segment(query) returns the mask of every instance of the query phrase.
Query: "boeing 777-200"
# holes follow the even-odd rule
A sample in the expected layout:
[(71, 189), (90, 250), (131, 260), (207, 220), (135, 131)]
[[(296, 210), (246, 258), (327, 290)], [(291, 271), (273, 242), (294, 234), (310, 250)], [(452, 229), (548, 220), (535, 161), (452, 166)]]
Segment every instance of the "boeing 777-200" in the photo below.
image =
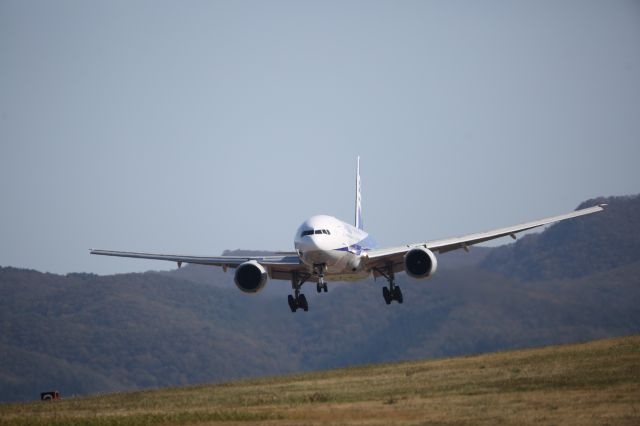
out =
[(179, 267), (184, 263), (208, 265), (235, 269), (234, 281), (239, 290), (246, 293), (257, 293), (266, 285), (268, 278), (280, 280), (290, 280), (294, 294), (288, 296), (288, 304), (293, 313), (298, 309), (309, 310), (306, 296), (299, 291), (305, 282), (315, 282), (318, 293), (327, 291), (327, 281), (359, 281), (371, 276), (384, 277), (388, 282), (388, 286), (383, 287), (383, 297), (386, 304), (396, 301), (403, 304), (403, 295), (399, 286), (395, 282), (395, 274), (403, 271), (413, 278), (427, 279), (437, 271), (437, 260), (435, 254), (460, 249), (469, 250), (469, 246), (509, 235), (514, 239), (516, 233), (560, 221), (602, 211), (605, 205), (603, 204), (565, 214), (494, 230), (453, 238), (409, 244), (390, 248), (377, 248), (372, 238), (363, 230), (361, 212), (360, 169), (358, 157), (356, 183), (355, 222), (353, 226), (334, 217), (325, 215), (314, 216), (303, 222), (296, 232), (294, 240), (295, 252), (272, 256), (225, 256), (211, 257), (98, 250), (91, 250), (90, 254), (161, 260), (176, 262)]

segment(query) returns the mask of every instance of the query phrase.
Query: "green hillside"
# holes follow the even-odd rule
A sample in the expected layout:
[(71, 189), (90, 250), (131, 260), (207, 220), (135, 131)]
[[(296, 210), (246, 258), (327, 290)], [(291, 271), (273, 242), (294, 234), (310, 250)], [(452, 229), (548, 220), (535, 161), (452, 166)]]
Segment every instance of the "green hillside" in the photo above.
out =
[[(381, 298), (382, 281), (367, 280), (356, 284), (331, 283), (329, 293), (318, 295), (313, 287), (304, 286), (311, 308), (309, 312), (292, 315), (285, 302), (291, 286), (286, 281), (270, 281), (264, 291), (256, 295), (241, 294), (233, 283), (233, 273), (214, 268), (188, 266), (166, 273), (123, 274), (108, 276), (89, 274), (58, 275), (0, 266), (0, 401), (30, 401), (47, 389), (59, 389), (65, 396), (215, 382), (396, 361), (452, 356), (581, 341), (640, 333), (640, 263), (635, 230), (640, 222), (640, 206), (636, 197), (607, 199), (611, 206), (593, 222), (590, 217), (575, 219), (577, 225), (558, 230), (560, 223), (533, 237), (536, 247), (521, 250), (527, 238), (501, 249), (473, 248), (469, 254), (462, 251), (439, 256), (439, 271), (431, 280), (417, 281), (400, 274), (397, 278), (405, 296), (405, 304), (386, 306)], [(493, 269), (490, 260), (494, 252), (555, 253), (564, 260), (567, 255), (559, 252), (565, 245), (572, 254), (572, 267), (584, 272), (568, 278), (553, 257), (537, 258), (511, 256), (507, 262), (518, 267), (513, 272)], [(594, 268), (590, 248), (593, 241), (613, 260)], [(545, 279), (525, 279), (516, 271), (533, 267), (543, 270)], [(548, 233), (562, 237), (547, 238)]]
[(4, 425), (73, 425), (206, 424), (232, 422), (236, 424), (349, 424), (372, 425), (409, 424), (483, 425), (508, 424), (553, 424), (574, 425), (597, 424), (636, 425), (640, 423), (639, 395), (640, 391), (640, 335), (587, 343), (446, 359), (367, 366), (313, 373), (201, 386), (73, 398), (60, 401), (0, 405), (0, 423)]

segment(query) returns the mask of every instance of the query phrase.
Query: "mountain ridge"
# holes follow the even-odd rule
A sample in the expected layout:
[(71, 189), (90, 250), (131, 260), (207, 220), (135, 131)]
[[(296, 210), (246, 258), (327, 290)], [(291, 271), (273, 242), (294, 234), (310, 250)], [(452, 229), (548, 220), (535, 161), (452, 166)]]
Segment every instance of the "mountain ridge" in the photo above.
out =
[[(605, 199), (611, 204), (595, 221), (586, 221), (556, 230), (565, 223), (553, 225), (540, 234), (530, 235), (508, 246), (495, 248), (471, 247), (472, 253), (456, 252), (439, 256), (440, 270), (431, 280), (418, 281), (401, 274), (397, 277), (406, 298), (404, 305), (385, 306), (381, 296), (382, 281), (366, 280), (358, 284), (330, 283), (330, 292), (319, 295), (309, 286), (303, 288), (310, 302), (310, 312), (294, 315), (287, 309), (285, 299), (291, 288), (287, 282), (270, 282), (263, 293), (245, 296), (234, 287), (232, 271), (189, 266), (174, 271), (102, 276), (80, 273), (58, 275), (8, 267), (0, 268), (0, 328), (0, 353), (4, 361), (0, 367), (0, 401), (33, 399), (40, 391), (58, 387), (64, 394), (80, 394), (200, 383), (383, 362), (467, 354), (637, 333), (640, 329), (640, 264), (636, 253), (619, 257), (624, 261), (596, 270), (591, 269), (589, 241), (592, 235), (614, 254), (636, 248), (636, 230), (640, 221), (640, 203), (637, 197)], [(585, 273), (568, 278), (553, 259), (536, 263), (535, 250), (554, 251), (563, 260), (562, 246), (572, 253)], [(520, 274), (529, 268), (543, 268), (542, 279)], [(506, 256), (506, 268), (496, 267), (496, 260)], [(611, 208), (616, 213), (607, 221), (606, 216)]]

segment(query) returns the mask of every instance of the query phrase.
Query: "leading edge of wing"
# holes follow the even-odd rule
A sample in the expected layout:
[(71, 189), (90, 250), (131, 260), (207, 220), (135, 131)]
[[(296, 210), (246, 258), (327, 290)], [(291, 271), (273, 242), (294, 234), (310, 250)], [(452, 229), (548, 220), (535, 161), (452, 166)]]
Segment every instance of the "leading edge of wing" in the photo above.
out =
[(118, 251), (91, 249), (89, 254), (98, 255), (144, 259), (160, 260), (176, 262), (216, 266), (227, 267), (235, 267), (247, 261), (254, 260), (265, 266), (295, 266), (300, 265), (300, 260), (298, 256), (223, 256), (213, 257), (163, 254), (145, 253)]
[(573, 212), (524, 223), (512, 226), (464, 236), (407, 245), (393, 248), (373, 250), (367, 253), (370, 260), (375, 260), (386, 257), (405, 253), (415, 247), (421, 246), (440, 253), (451, 251), (505, 236), (511, 236), (515, 238), (515, 234), (527, 230), (568, 219), (603, 211), (606, 204), (601, 204), (588, 208), (577, 210)]

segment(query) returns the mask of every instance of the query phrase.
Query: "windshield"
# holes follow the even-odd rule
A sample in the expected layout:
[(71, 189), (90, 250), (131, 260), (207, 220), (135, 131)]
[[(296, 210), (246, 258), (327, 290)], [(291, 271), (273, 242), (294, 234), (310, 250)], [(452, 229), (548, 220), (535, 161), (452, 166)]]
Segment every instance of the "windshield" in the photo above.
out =
[(314, 230), (306, 230), (302, 231), (301, 236), (302, 237), (310, 235), (321, 235), (319, 234), (331, 235), (330, 231), (326, 229), (316, 229)]

